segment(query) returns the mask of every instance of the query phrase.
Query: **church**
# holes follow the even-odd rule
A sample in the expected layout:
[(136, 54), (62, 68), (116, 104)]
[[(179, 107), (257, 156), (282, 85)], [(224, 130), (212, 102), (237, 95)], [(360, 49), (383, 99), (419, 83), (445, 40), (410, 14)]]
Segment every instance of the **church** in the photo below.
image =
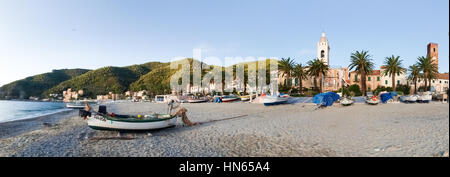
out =
[[(344, 67), (335, 68), (331, 67), (323, 79), (323, 88), (322, 88), (324, 92), (331, 91), (336, 91), (344, 86), (348, 86), (350, 82), (348, 77), (349, 75), (348, 68)], [(330, 60), (329, 56), (330, 50), (330, 46), (327, 37), (323, 32), (317, 44), (317, 58), (322, 61), (326, 64), (330, 66)], [(314, 78), (309, 76), (306, 80), (302, 80), (302, 84), (304, 89), (314, 89)], [(293, 77), (292, 80), (292, 85), (297, 88), (299, 85), (298, 79)], [(279, 84), (284, 83), (286, 78), (279, 78)], [(318, 87), (319, 85), (320, 79), (318, 77), (317, 82)], [(308, 61), (302, 61), (303, 64)]]

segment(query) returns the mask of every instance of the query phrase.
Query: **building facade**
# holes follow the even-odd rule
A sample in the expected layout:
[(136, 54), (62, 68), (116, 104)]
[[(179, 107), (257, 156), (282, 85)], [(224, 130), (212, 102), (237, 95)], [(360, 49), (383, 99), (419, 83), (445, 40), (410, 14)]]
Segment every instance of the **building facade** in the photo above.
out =
[[(392, 75), (386, 74), (388, 75), (385, 75), (383, 74), (385, 69), (384, 68), (386, 67), (382, 66), (380, 67), (381, 81), (381, 86), (388, 87), (392, 87)], [(397, 74), (395, 77), (396, 86), (399, 85), (406, 85), (408, 83), (407, 80), (407, 73), (405, 72), (401, 74)]]
[[(374, 70), (370, 73), (366, 74), (366, 91), (372, 91), (378, 87), (381, 87), (382, 85), (381, 77), (382, 79), (381, 71), (379, 70)], [(361, 81), (361, 75), (356, 72), (357, 71), (353, 71), (351, 72), (350, 73), (350, 85), (357, 84), (362, 90)]]

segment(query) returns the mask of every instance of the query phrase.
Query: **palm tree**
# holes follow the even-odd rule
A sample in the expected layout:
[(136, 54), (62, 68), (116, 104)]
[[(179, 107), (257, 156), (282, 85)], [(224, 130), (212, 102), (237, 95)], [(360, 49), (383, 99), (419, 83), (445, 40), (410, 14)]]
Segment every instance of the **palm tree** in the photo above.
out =
[(362, 90), (364, 97), (366, 94), (366, 75), (367, 73), (371, 73), (374, 67), (374, 63), (372, 61), (371, 57), (368, 53), (368, 51), (361, 50), (363, 51), (359, 52), (361, 51), (357, 51), (354, 53), (352, 53), (350, 59), (351, 57), (349, 68), (349, 70), (352, 70), (354, 68), (361, 77), (360, 83), (361, 83)]
[[(431, 86), (431, 80), (437, 77), (438, 71), (438, 66), (432, 63), (432, 59), (428, 56), (427, 57), (421, 56), (419, 58), (418, 56), (418, 60), (417, 64), (419, 68), (423, 73), (423, 77), (425, 84), (425, 91), (426, 91), (430, 90)], [(428, 83), (430, 84), (427, 84)]]
[(305, 68), (301, 63), (299, 64), (295, 64), (294, 68), (293, 69), (293, 73), (295, 77), (299, 80), (299, 91), (302, 92), (302, 81), (303, 79), (307, 79), (307, 74), (305, 70)]
[(416, 65), (409, 66), (410, 75), (409, 76), (409, 80), (412, 80), (414, 83), (414, 94), (416, 94), (417, 90), (417, 79), (421, 77), (420, 68), (415, 64)]
[(290, 57), (286, 59), (284, 58), (282, 58), (281, 61), (278, 62), (278, 69), (283, 73), (282, 76), (282, 77), (286, 76), (287, 87), (290, 88), (291, 88), (291, 83), (289, 82), (294, 65), (294, 61), (290, 59)]
[(395, 92), (395, 75), (399, 75), (405, 73), (406, 71), (406, 69), (402, 67), (402, 61), (404, 61), (400, 59), (400, 56), (396, 56), (392, 55), (391, 57), (386, 57), (384, 62), (385, 66), (384, 64), (385, 69), (383, 73), (385, 77), (386, 76), (388, 75), (391, 76), (392, 74), (392, 88)]
[(307, 74), (314, 77), (314, 85), (317, 89), (317, 83), (316, 81), (318, 77), (320, 79), (320, 83), (319, 92), (322, 93), (322, 85), (323, 77), (325, 76), (329, 69), (329, 66), (323, 62), (324, 61), (317, 59), (313, 59), (315, 60), (310, 60), (308, 63), (309, 67), (307, 71)]

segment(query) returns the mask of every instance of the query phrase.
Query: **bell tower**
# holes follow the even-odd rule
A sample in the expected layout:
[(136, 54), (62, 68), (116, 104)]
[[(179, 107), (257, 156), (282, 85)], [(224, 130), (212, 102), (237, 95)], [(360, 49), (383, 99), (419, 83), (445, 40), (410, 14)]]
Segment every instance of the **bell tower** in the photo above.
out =
[(434, 64), (438, 66), (438, 44), (436, 43), (429, 43), (427, 46), (427, 56), (431, 58), (433, 64)]
[(326, 39), (325, 33), (322, 32), (322, 35), (318, 43), (317, 48), (317, 58), (322, 61), (326, 64), (329, 65), (329, 53), (330, 49), (327, 38)]

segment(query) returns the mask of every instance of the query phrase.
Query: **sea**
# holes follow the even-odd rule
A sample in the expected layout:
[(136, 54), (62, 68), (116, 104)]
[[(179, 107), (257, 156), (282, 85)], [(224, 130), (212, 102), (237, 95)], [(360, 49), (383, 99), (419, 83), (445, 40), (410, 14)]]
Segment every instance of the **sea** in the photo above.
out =
[(0, 122), (7, 122), (17, 120), (28, 119), (46, 115), (53, 114), (64, 111), (69, 109), (65, 108), (65, 103), (59, 102), (42, 102), (22, 101), (18, 101), (0, 100)]

